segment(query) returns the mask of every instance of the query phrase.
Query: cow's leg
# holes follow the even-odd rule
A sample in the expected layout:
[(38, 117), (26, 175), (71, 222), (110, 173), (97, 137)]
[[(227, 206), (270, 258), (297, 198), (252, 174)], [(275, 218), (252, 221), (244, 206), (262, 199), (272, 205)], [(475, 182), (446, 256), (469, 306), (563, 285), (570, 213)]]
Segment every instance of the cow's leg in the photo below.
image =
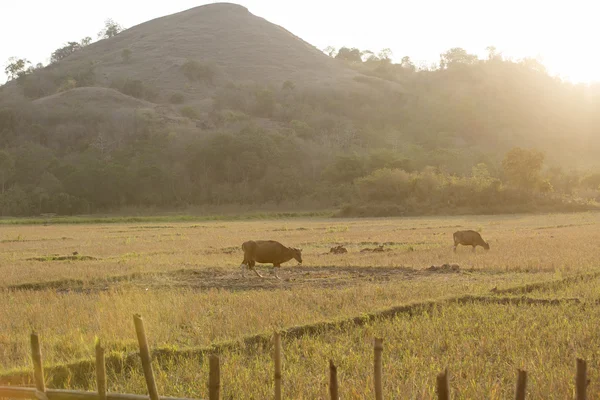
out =
[(262, 278), (264, 278), (264, 276), (259, 273), (255, 268), (255, 261), (251, 261), (249, 264), (250, 269), (252, 269), (256, 274), (258, 276)]
[(474, 245), (472, 249), (472, 252), (475, 253), (476, 251), (476, 246)]
[(457, 250), (457, 245), (454, 245), (453, 248), (453, 252), (456, 252)]
[(280, 268), (280, 265), (278, 264), (274, 264), (272, 268), (272, 271), (274, 275), (277, 279), (281, 280), (282, 279), (278, 276), (276, 268)]
[(247, 270), (249, 266), (249, 262), (245, 257), (240, 266), (241, 269), (241, 273), (242, 277), (246, 277), (246, 268)]

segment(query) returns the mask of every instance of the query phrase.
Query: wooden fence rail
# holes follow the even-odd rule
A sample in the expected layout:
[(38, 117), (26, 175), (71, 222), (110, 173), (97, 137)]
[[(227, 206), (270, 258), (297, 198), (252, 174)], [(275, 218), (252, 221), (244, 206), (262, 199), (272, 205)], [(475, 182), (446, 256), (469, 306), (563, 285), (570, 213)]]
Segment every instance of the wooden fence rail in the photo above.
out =
[[(107, 382), (104, 349), (99, 340), (96, 344), (96, 368), (97, 392), (55, 389), (46, 389), (41, 350), (38, 334), (34, 332), (30, 336), (35, 387), (0, 386), (0, 398), (43, 400), (195, 400), (183, 398), (159, 396), (152, 366), (150, 352), (142, 317), (138, 314), (134, 314), (134, 321), (139, 347), (139, 352), (148, 391), (148, 395), (141, 395), (109, 392)], [(278, 331), (273, 336), (274, 386), (274, 400), (282, 400), (282, 356), (281, 335)], [(382, 374), (382, 369), (383, 338), (374, 338), (374, 395), (376, 400), (385, 398)], [(209, 357), (209, 374), (207, 382), (210, 400), (217, 400), (221, 399), (220, 364), (218, 355), (212, 353)], [(586, 400), (589, 381), (587, 377), (587, 365), (585, 360), (576, 358), (576, 366), (575, 387), (576, 400)], [(437, 384), (436, 389), (438, 400), (447, 400), (451, 399), (450, 380), (447, 367), (437, 377)], [(329, 392), (331, 400), (340, 400), (337, 368), (330, 358), (329, 363)], [(517, 382), (515, 392), (515, 400), (522, 400), (526, 399), (527, 379), (527, 372), (519, 368), (517, 376)]]

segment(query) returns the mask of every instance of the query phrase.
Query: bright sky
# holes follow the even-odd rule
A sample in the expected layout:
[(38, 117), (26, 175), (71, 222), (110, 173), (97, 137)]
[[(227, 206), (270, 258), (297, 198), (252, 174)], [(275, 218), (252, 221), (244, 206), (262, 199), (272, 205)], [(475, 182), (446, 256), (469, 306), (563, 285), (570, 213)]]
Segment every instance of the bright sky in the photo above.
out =
[[(237, 0), (238, 4), (244, 5), (252, 13), (284, 27), (296, 35), (319, 48), (348, 46), (377, 52), (383, 48), (391, 48), (396, 60), (407, 54), (416, 64), (437, 62), (440, 54), (452, 47), (461, 47), (484, 58), (486, 47), (492, 45), (505, 55), (516, 59), (524, 57), (538, 57), (551, 73), (576, 82), (600, 81), (600, 54), (597, 50), (597, 9), (594, 0), (451, 0), (414, 0), (410, 1), (384, 0), (357, 1), (339, 0)], [(26, 58), (34, 63), (48, 64), (50, 54), (68, 41), (78, 41), (87, 35), (96, 40), (106, 18), (110, 18), (127, 28), (152, 19), (216, 1), (190, 0), (173, 0), (156, 2), (137, 0), (106, 0), (94, 2), (85, 2), (69, 0), (6, 1), (0, 9), (3, 17), (0, 26), (0, 65), (3, 71), (9, 57)], [(0, 75), (0, 83), (5, 82), (5, 75)]]

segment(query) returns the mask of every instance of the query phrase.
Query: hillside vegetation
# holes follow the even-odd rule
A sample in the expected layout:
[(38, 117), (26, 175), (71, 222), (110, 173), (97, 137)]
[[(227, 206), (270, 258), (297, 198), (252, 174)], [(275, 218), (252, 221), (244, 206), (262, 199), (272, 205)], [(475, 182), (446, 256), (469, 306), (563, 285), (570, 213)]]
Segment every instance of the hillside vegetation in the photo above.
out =
[(456, 47), (441, 55), (439, 65), (417, 68), (407, 56), (395, 64), (388, 50), (377, 54), (347, 47), (325, 54), (289, 32), (233, 4), (211, 4), (147, 22), (125, 30), (112, 32), (99, 42), (72, 42), (54, 53), (51, 65), (26, 69), (26, 63), (7, 68), (12, 80), (0, 88), (0, 211), (2, 215), (73, 214), (114, 211), (127, 207), (171, 209), (202, 205), (266, 205), (304, 208), (341, 207), (343, 215), (391, 215), (594, 208), (599, 195), (600, 171), (596, 155), (599, 149), (600, 87), (569, 84), (550, 76), (536, 60), (505, 60), (490, 47), (489, 57), (482, 60)]

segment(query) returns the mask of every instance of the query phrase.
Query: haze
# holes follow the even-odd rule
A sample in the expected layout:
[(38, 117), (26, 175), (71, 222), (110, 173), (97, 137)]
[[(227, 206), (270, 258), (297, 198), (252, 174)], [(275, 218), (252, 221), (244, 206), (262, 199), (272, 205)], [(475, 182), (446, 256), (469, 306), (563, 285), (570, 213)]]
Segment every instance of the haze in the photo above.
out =
[[(241, 0), (239, 4), (244, 5), (252, 13), (284, 27), (319, 48), (348, 46), (377, 51), (389, 47), (393, 52), (395, 61), (408, 54), (417, 65), (439, 62), (439, 54), (453, 47), (461, 47), (484, 58), (487, 46), (493, 45), (507, 58), (537, 57), (548, 69), (550, 73), (571, 81), (587, 83), (600, 80), (600, 56), (593, 49), (595, 44), (593, 30), (596, 9), (591, 1), (558, 1), (551, 3), (539, 0), (525, 2), (514, 0), (499, 2), (469, 0), (445, 1), (398, 2), (378, 0), (367, 2), (323, 1), (307, 0), (303, 2), (288, 1)], [(48, 64), (50, 54), (68, 41), (77, 41), (86, 36), (91, 36), (95, 41), (105, 19), (111, 18), (126, 28), (163, 16), (216, 1), (177, 0), (152, 4), (147, 2), (110, 0), (86, 4), (85, 9), (80, 2), (64, 0), (51, 2), (37, 0), (26, 3), (14, 2), (3, 5), (3, 22), (0, 26), (0, 34), (3, 39), (0, 48), (0, 60), (4, 65), (9, 57), (26, 58), (34, 63)], [(4, 82), (7, 76), (1, 75), (0, 82)]]

